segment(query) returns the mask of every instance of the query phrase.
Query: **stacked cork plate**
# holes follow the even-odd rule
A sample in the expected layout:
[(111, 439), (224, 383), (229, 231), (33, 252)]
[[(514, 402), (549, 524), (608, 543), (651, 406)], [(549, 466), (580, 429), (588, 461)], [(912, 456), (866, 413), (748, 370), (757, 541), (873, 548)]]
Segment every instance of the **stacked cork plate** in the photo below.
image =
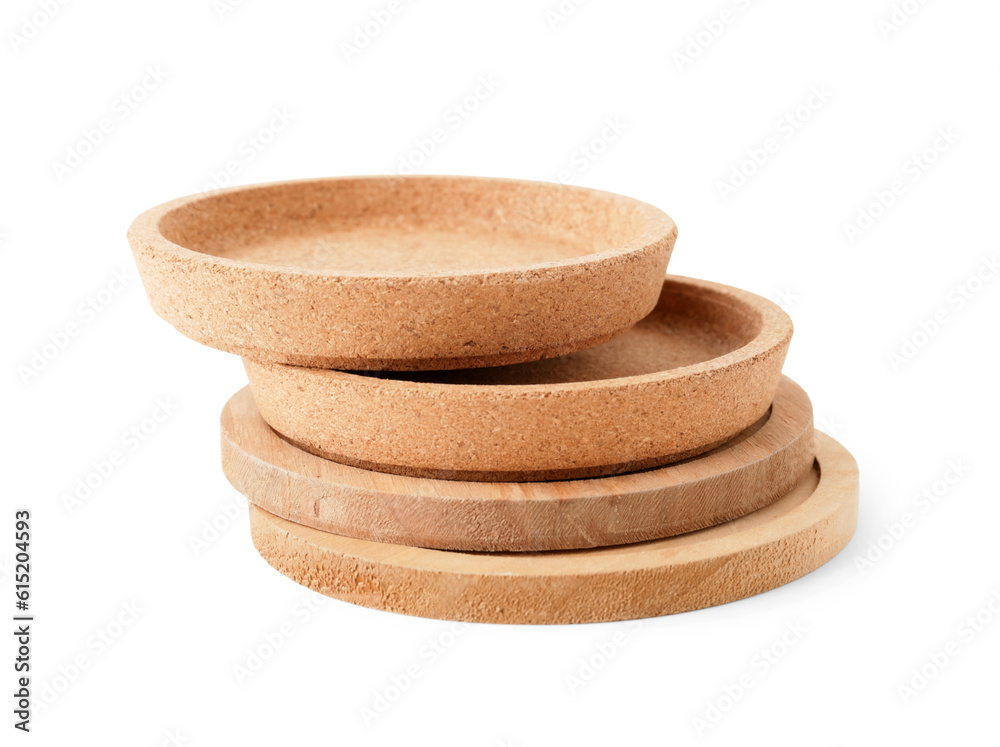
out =
[(828, 561), (848, 542), (856, 522), (858, 473), (852, 457), (831, 438), (814, 433), (810, 398), (781, 372), (793, 330), (784, 311), (752, 293), (705, 281), (664, 275), (677, 232), (671, 218), (648, 204), (605, 192), (545, 183), (460, 177), (359, 177), (282, 183), (227, 190), (169, 202), (137, 217), (128, 235), (153, 309), (188, 337), (242, 356), (251, 386), (234, 394), (221, 415), (224, 473), (251, 502), (251, 532), (258, 551), (272, 566), (305, 586), (356, 604), (421, 616), (482, 622), (561, 623), (619, 620), (685, 611), (740, 599), (792, 581)]

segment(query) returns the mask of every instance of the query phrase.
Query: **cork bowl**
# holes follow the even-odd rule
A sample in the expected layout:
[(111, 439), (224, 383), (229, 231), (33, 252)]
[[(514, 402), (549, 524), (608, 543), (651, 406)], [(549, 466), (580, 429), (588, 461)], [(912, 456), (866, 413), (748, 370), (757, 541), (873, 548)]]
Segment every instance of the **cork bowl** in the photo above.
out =
[(370, 470), (439, 479), (504, 482), (567, 479), (604, 476), (657, 466), (709, 451), (761, 419), (772, 402), (792, 333), (791, 319), (774, 303), (748, 292), (714, 283), (673, 276), (666, 279), (654, 311), (622, 335), (601, 345), (558, 358), (503, 367), (446, 371), (372, 374), (299, 367), (243, 359), (260, 415), (272, 428), (298, 447), (341, 463)]
[(235, 188), (174, 200), (143, 213), (132, 224), (128, 236), (150, 302), (155, 311), (191, 339), (257, 360), (326, 368), (376, 370), (419, 370), (481, 367), (537, 360), (578, 350), (612, 339), (646, 315), (654, 307), (676, 236), (676, 226), (664, 212), (637, 200), (601, 191), (548, 183), (501, 179), (414, 176), (410, 177), (357, 177), (286, 182)]

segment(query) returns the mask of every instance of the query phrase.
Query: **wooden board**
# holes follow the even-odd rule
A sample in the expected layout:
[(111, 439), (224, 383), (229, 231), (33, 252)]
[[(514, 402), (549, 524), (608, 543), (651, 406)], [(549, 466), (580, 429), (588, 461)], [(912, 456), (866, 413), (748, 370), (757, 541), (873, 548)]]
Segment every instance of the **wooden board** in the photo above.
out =
[(303, 366), (359, 370), (415, 370), (502, 365), (560, 355), (608, 340), (634, 324), (654, 307), (676, 236), (676, 226), (664, 212), (639, 201), (606, 192), (551, 183), (466, 177), (372, 176), (298, 181), (232, 188), (175, 200), (142, 213), (129, 228), (129, 242), (154, 311), (195, 341), (248, 357)]
[(732, 441), (702, 456), (653, 470), (606, 478), (544, 483), (495, 483), (438, 481), (372, 472), (343, 465), (304, 452), (279, 437), (260, 417), (248, 388), (235, 394), (221, 415), (223, 469), (231, 483), (254, 504), (291, 521), (340, 535), (410, 546), (479, 551), (532, 551), (582, 548), (650, 540), (703, 528), (752, 512), (787, 493), (811, 467), (814, 454), (811, 404), (804, 390), (784, 377), (767, 415)]
[(815, 466), (788, 495), (747, 516), (704, 530), (650, 542), (609, 548), (544, 553), (480, 554), (406, 547), (342, 537), (289, 522), (250, 505), (252, 540), (263, 558), (291, 579), (328, 596), (373, 608), (426, 617), (475, 622), (510, 623), (573, 623), (623, 620), (681, 612), (721, 604), (764, 592), (803, 576), (834, 557), (849, 541), (857, 522), (858, 470), (853, 457), (831, 437), (816, 433), (817, 453)]
[(748, 292), (714, 283), (672, 276), (665, 280), (656, 310), (624, 334), (599, 346), (555, 359), (498, 368), (372, 375), (244, 361), (261, 416), (276, 430), (301, 448), (335, 461), (370, 470), (438, 479), (502, 482), (587, 478), (651, 468), (698, 454), (722, 444), (758, 420), (771, 404), (792, 333), (792, 321), (776, 304)]

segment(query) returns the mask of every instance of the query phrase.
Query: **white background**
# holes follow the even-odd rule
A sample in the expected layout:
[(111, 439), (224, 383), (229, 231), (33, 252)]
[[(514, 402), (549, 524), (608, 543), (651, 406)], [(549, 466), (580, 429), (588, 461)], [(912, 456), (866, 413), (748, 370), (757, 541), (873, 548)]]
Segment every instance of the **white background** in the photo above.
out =
[[(45, 20), (42, 1), (12, 0), (3, 6), (0, 228), (4, 485), (0, 543), (2, 616), (13, 615), (13, 512), (27, 505), (33, 512), (34, 689), (53, 701), (35, 710), (27, 742), (116, 744), (422, 743), (476, 745), (748, 743), (875, 743), (905, 739), (971, 741), (995, 721), (1000, 635), (997, 546), (997, 327), (1000, 285), (983, 263), (997, 256), (999, 5), (987, 0), (908, 3), (894, 26), (891, 0), (811, 3), (777, 0), (672, 3), (590, 0), (555, 22), (558, 2), (403, 1), (387, 26), (349, 61), (342, 45), (389, 2), (245, 2), (223, 16), (212, 2), (69, 2)], [(645, 622), (555, 627), (453, 626), (330, 602), (304, 613), (314, 596), (271, 569), (251, 547), (245, 508), (219, 469), (218, 416), (224, 402), (246, 381), (238, 358), (192, 343), (152, 314), (124, 237), (130, 219), (151, 205), (210, 186), (214, 174), (236, 160), (235, 184), (303, 177), (394, 172), (438, 126), (447, 136), (415, 171), (568, 180), (633, 196), (666, 209), (681, 228), (670, 271), (741, 286), (781, 302), (797, 324), (785, 371), (811, 393), (818, 423), (855, 453), (862, 470), (861, 518), (852, 544), (828, 566), (783, 588), (730, 605)], [(157, 396), (178, 406), (82, 504), (68, 507), (62, 497), (154, 410)], [(898, 688), (951, 641), (959, 653), (906, 704)], [(291, 634), (273, 657), (242, 683), (234, 670), (283, 625)], [(415, 662), (422, 675), (370, 724), (363, 714)], [(769, 138), (775, 152), (728, 196), (719, 187)], [(765, 673), (755, 657), (798, 621), (807, 630)], [(626, 641), (581, 687), (566, 679), (617, 634)], [(69, 152), (105, 117), (111, 131), (60, 179)], [(451, 108), (475, 93), (481, 75), (494, 81), (467, 120)], [(72, 322), (78, 333), (42, 364), (32, 357)], [(3, 693), (14, 687), (12, 635), (3, 643)], [(281, 133), (263, 134), (277, 107), (294, 117)], [(879, 214), (862, 235), (847, 236), (860, 211)], [(730, 705), (725, 690), (747, 673), (754, 683)], [(105, 289), (111, 301), (91, 316), (78, 308)], [(887, 209), (869, 208), (898, 179), (899, 192)], [(122, 629), (112, 624), (133, 601), (139, 616)], [(971, 637), (962, 620), (983, 610), (984, 625)], [(715, 704), (727, 710), (708, 730), (697, 728)], [(6, 696), (2, 730), (13, 732), (13, 701)], [(920, 323), (942, 312), (946, 321), (922, 336)], [(695, 38), (727, 10), (720, 34)], [(210, 521), (226, 527), (196, 551)], [(916, 499), (921, 490), (938, 491), (929, 509)], [(246, 149), (254, 134), (271, 141), (261, 150)], [(158, 65), (166, 80), (143, 77)]]

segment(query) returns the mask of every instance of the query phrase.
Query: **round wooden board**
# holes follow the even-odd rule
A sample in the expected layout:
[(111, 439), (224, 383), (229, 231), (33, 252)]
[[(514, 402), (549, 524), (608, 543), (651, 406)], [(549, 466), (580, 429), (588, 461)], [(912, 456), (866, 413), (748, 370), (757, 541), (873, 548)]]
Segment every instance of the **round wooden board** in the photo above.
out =
[(290, 522), (250, 505), (252, 541), (264, 559), (289, 578), (328, 596), (368, 607), (417, 616), (474, 622), (548, 624), (612, 621), (664, 615), (721, 604), (764, 592), (803, 576), (834, 557), (849, 542), (857, 523), (858, 471), (854, 458), (831, 437), (816, 433), (817, 453), (814, 468), (785, 496), (758, 511), (722, 525), (666, 539), (617, 547), (543, 553), (480, 554), (406, 547), (338, 536)]
[(543, 182), (451, 176), (370, 176), (293, 181), (233, 188), (178, 199), (148, 210), (133, 221), (128, 236), (147, 295), (156, 313), (196, 341), (248, 357), (303, 366), (357, 370), (418, 370), (494, 366), (557, 356), (603, 342), (626, 330), (653, 309), (677, 234), (673, 221), (659, 209), (635, 199), (591, 189)]
[(772, 402), (793, 330), (790, 317), (773, 302), (743, 290), (701, 280), (672, 276), (665, 279), (656, 309), (618, 338), (587, 350), (538, 362), (485, 369), (371, 375), (244, 360), (259, 413), (273, 428), (301, 448), (334, 461), (376, 471), (436, 479), (497, 482), (558, 480), (598, 477), (651, 468), (699, 454), (721, 445), (762, 417)]
[(689, 532), (737, 518), (772, 502), (789, 491), (809, 469), (814, 458), (811, 402), (805, 392), (789, 379), (783, 378), (767, 416), (729, 443), (701, 456), (653, 470), (608, 478), (544, 483), (467, 483), (396, 476), (349, 467), (307, 453), (279, 437), (261, 418), (248, 389), (241, 390), (227, 403), (221, 418), (223, 470), (232, 484), (252, 502), (271, 513), (300, 524), (341, 535), (408, 546), (477, 551), (543, 551), (625, 544)]

